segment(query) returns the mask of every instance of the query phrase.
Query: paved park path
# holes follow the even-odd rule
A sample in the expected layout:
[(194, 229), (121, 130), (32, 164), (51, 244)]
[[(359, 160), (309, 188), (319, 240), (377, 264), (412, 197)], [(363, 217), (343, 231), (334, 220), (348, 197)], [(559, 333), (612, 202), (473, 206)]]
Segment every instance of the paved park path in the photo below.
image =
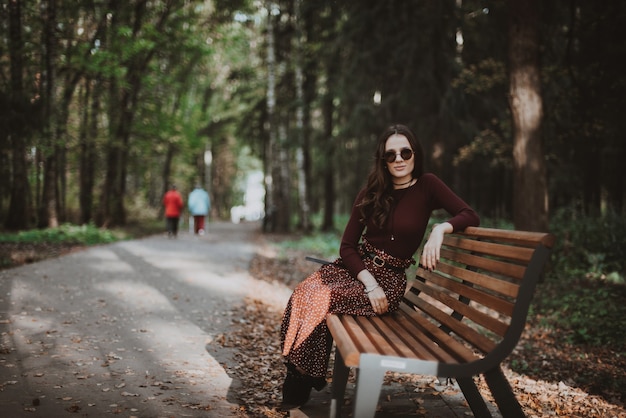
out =
[[(232, 322), (231, 307), (241, 302), (251, 292), (262, 292), (264, 284), (249, 278), (248, 271), (249, 263), (256, 251), (257, 224), (211, 223), (208, 235), (199, 238), (182, 230), (177, 239), (168, 239), (165, 234), (144, 239), (93, 247), (58, 258), (0, 272), (0, 417), (90, 417), (113, 416), (136, 417), (234, 417), (241, 416), (233, 394), (239, 384), (226, 373), (233, 353), (219, 344), (210, 344), (215, 337), (228, 331)], [(288, 297), (286, 287), (283, 295), (277, 295), (275, 289), (267, 290), (275, 297)]]

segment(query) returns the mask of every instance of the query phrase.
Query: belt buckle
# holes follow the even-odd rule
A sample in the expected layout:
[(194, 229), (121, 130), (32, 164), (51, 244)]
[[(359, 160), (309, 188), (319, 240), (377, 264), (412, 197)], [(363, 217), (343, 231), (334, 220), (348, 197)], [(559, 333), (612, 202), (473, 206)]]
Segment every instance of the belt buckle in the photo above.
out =
[(385, 261), (377, 255), (373, 255), (375, 256), (372, 258), (374, 264), (378, 267), (382, 267), (385, 265)]

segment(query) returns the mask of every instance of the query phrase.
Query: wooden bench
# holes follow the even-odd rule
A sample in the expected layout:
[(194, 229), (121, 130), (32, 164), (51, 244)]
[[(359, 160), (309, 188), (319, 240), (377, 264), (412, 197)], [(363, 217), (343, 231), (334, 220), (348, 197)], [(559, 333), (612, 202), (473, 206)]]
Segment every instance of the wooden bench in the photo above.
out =
[(531, 299), (555, 240), (552, 234), (472, 227), (461, 233), (446, 235), (441, 252), (441, 259), (436, 271), (431, 272), (419, 267), (398, 310), (390, 314), (370, 318), (346, 315), (329, 315), (326, 320), (336, 345), (330, 417), (339, 416), (351, 367), (358, 368), (354, 418), (374, 417), (384, 376), (387, 371), (436, 376), (456, 379), (475, 417), (492, 417), (474, 381), (474, 377), (483, 375), (504, 418), (525, 416), (501, 368), (501, 364), (516, 346), (525, 325)]

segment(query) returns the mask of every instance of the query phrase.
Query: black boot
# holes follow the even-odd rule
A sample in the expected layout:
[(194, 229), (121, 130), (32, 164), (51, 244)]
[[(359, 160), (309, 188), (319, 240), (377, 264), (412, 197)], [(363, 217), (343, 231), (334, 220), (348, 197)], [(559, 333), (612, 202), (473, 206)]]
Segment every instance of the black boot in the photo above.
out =
[(314, 388), (319, 392), (320, 391), (326, 387), (327, 383), (326, 378), (322, 377), (316, 377), (308, 376), (307, 374), (306, 378), (310, 385)]
[(282, 391), (283, 397), (281, 408), (283, 410), (288, 410), (297, 408), (303, 405), (309, 400), (311, 389), (314, 386), (311, 384), (310, 377), (301, 373), (296, 370), (295, 366), (287, 363), (287, 375), (284, 382)]
[(286, 410), (293, 409), (304, 405), (309, 400), (311, 389), (314, 388), (318, 391), (321, 391), (327, 384), (325, 377), (314, 377), (300, 372), (295, 365), (286, 362), (287, 370), (287, 375), (283, 387), (283, 401), (280, 409)]

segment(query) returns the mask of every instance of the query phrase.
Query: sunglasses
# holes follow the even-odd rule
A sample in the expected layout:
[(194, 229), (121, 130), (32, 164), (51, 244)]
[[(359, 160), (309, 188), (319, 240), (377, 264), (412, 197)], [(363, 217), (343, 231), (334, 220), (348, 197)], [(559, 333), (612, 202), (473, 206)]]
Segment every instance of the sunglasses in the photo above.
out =
[(398, 154), (397, 152), (390, 150), (391, 151), (386, 151), (383, 155), (383, 159), (388, 163), (393, 163), (396, 159), (397, 155), (399, 154), (403, 160), (410, 160), (412, 157), (414, 153), (410, 148), (402, 148)]

